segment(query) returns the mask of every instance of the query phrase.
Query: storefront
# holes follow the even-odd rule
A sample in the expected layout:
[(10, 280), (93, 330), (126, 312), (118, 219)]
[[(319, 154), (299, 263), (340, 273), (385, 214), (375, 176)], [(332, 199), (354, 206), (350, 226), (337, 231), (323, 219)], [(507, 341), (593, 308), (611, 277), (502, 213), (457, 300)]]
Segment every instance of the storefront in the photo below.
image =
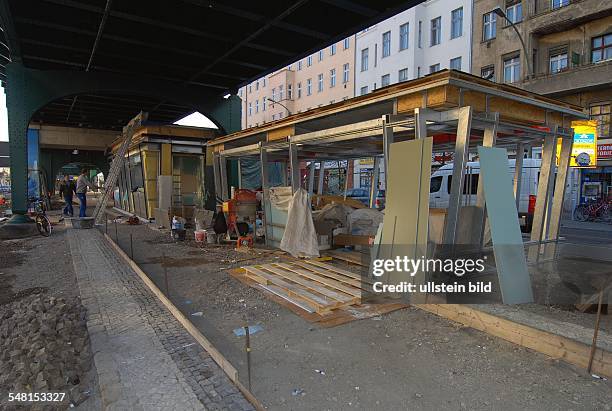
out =
[(605, 199), (612, 199), (612, 138), (598, 141), (597, 148), (597, 165), (595, 168), (581, 169), (580, 190), (580, 203), (594, 200)]

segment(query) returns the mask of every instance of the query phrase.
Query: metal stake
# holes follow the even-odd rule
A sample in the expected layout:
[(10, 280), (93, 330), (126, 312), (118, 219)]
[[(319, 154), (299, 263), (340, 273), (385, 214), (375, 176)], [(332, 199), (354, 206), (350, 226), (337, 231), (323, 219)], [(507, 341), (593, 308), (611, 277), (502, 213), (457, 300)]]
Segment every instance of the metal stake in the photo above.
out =
[(593, 361), (597, 345), (596, 346), (601, 316), (602, 303), (603, 301), (604, 289), (602, 288), (599, 295), (597, 314), (594, 330), (594, 332), (592, 344), (589, 359), (587, 371), (590, 375)]
[(245, 340), (245, 348), (247, 359), (247, 368), (248, 382), (249, 392), (251, 389), (251, 359), (250, 355), (251, 351), (250, 342), (250, 333), (248, 325), (244, 327), (246, 339)]
[(119, 246), (118, 234), (118, 231), (117, 222), (115, 218), (114, 223), (115, 223), (115, 227), (116, 241)]

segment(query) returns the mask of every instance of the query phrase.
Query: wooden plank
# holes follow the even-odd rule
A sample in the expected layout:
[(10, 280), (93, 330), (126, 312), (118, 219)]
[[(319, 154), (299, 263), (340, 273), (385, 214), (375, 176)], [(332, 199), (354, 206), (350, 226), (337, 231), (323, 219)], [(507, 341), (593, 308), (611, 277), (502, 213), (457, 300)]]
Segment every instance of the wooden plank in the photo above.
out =
[(363, 289), (362, 285), (362, 281), (339, 274), (316, 266), (306, 264), (298, 261), (293, 263), (294, 266), (298, 266), (304, 268), (313, 272), (320, 275), (335, 279), (341, 282), (358, 288)]
[(362, 281), (362, 276), (359, 274), (353, 273), (349, 271), (344, 270), (328, 264), (321, 263), (317, 261), (311, 260), (304, 260), (303, 262), (310, 265), (314, 265), (318, 267), (322, 268), (341, 274), (351, 278), (356, 279)]
[(272, 293), (294, 305), (310, 313), (316, 313), (316, 308), (306, 301), (296, 299), (298, 298), (293, 298), (280, 287), (273, 285), (261, 285), (261, 288)]
[[(590, 349), (589, 345), (560, 335), (548, 332), (523, 324), (518, 323), (504, 318), (480, 311), (464, 305), (444, 304), (417, 304), (416, 307), (454, 321), (539, 352), (555, 358), (561, 359), (569, 363), (586, 368), (588, 364)], [(597, 348), (595, 353), (592, 372), (607, 377), (612, 377), (612, 352)]]
[(364, 235), (339, 234), (332, 237), (333, 245), (340, 246), (348, 246), (359, 245), (370, 246), (370, 236)]
[(125, 260), (136, 273), (143, 282), (181, 324), (187, 331), (203, 348), (227, 375), (230, 379), (245, 396), (250, 403), (259, 411), (266, 410), (263, 406), (257, 399), (238, 379), (238, 373), (236, 369), (191, 322), (165, 295), (136, 263), (114, 242), (110, 236), (104, 234), (105, 238), (121, 258)]
[(348, 286), (345, 284), (332, 278), (329, 278), (320, 274), (293, 266), (279, 263), (274, 265), (289, 271), (291, 271), (302, 276), (320, 283), (326, 286), (337, 290), (350, 295), (360, 298), (361, 296), (361, 290), (353, 286)]
[(292, 272), (284, 270), (283, 268), (270, 264), (266, 265), (257, 266), (257, 268), (266, 270), (302, 286), (308, 289), (331, 299), (346, 303), (357, 303), (359, 299), (352, 298), (351, 296), (346, 295), (325, 287), (320, 283), (314, 282), (300, 276)]
[(364, 264), (364, 256), (366, 260), (369, 258), (368, 254), (363, 253), (355, 251), (346, 251), (331, 250), (324, 252), (335, 259), (341, 260), (358, 265), (363, 266), (369, 266)]
[(301, 298), (311, 303), (317, 308), (317, 312), (325, 312), (343, 305), (343, 303), (335, 300), (328, 299), (325, 297), (314, 294), (309, 291), (288, 282), (277, 276), (251, 266), (243, 267), (249, 276), (249, 278), (255, 279), (251, 274), (264, 278), (273, 284), (282, 287), (290, 295)]

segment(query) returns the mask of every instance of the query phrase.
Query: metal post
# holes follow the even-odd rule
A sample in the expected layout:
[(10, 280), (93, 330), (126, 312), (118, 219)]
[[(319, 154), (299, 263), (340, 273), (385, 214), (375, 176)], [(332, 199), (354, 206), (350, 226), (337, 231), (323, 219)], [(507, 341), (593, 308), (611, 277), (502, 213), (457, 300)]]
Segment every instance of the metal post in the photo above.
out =
[(373, 167), (371, 183), (369, 197), (369, 208), (373, 208), (375, 204), (375, 200), (378, 190), (379, 181), (379, 177), (380, 157), (375, 157), (373, 163)]
[(460, 208), (461, 206), (460, 202), (463, 191), (465, 171), (465, 164), (467, 160), (467, 156), (469, 141), (471, 129), (472, 109), (471, 105), (458, 109), (458, 119), (455, 150), (454, 155), (452, 180), (448, 211), (445, 226), (444, 239), (443, 243), (449, 245), (455, 244), (455, 239)]
[(323, 195), (324, 185), (325, 166), (325, 162), (321, 161), (320, 163), (319, 161), (319, 172), (318, 185), (317, 192), (319, 195)]
[[(494, 147), (496, 143), (497, 133), (499, 118), (499, 113), (492, 113), (494, 118), (494, 122), (485, 127), (484, 132), (482, 143), (482, 147)], [(477, 193), (476, 203), (477, 207), (484, 209), (485, 204), (483, 180), (480, 178), (478, 178)]]
[[(554, 170), (556, 146), (556, 136), (553, 134), (548, 134), (545, 138), (542, 154), (542, 159), (535, 208), (534, 212), (531, 236), (531, 240), (539, 242), (546, 238), (546, 229), (545, 224), (546, 212), (548, 208), (548, 200), (552, 190), (550, 190), (550, 177)], [(529, 256), (529, 261), (536, 261), (539, 257), (540, 246), (530, 247)]]
[(116, 218), (114, 221), (115, 225), (115, 229), (116, 239), (115, 237), (117, 245), (119, 245), (118, 234), (117, 221)]
[(251, 389), (251, 358), (250, 353), (251, 355), (250, 336), (250, 331), (248, 325), (244, 327), (245, 333), (245, 348), (247, 359), (247, 370), (248, 380), (249, 392)]
[[(552, 207), (549, 216), (549, 232), (546, 238), (552, 240), (558, 240), (560, 222), (562, 214), (567, 178), (569, 171), (569, 166), (573, 142), (573, 132), (569, 135), (562, 138), (559, 160), (554, 188), (554, 192), (552, 200)], [(553, 258), (555, 255), (557, 244), (551, 243), (546, 245), (546, 258)]]
[(227, 172), (227, 162), (224, 156), (219, 156), (220, 179), (221, 187), (221, 196), (223, 202), (229, 199), (228, 189)]
[(220, 162), (220, 157), (219, 153), (213, 153), (213, 165), (214, 185), (216, 201), (216, 204), (220, 204), (222, 202), (221, 197), (222, 199), (221, 177)]
[(415, 108), (414, 112), (415, 120), (415, 139), (422, 139), (427, 137), (427, 119), (433, 119), (431, 118), (440, 114), (433, 110), (425, 108)]
[(315, 170), (315, 162), (311, 161), (309, 165), (308, 187), (308, 193), (310, 197), (313, 193), (314, 188)]
[(260, 160), (261, 172), (262, 194), (263, 225), (265, 236), (265, 244), (270, 246), (270, 242), (271, 232), (272, 228), (270, 226), (270, 233), (268, 230), (268, 224), (266, 212), (269, 208), (271, 217), (271, 211), (268, 196), (269, 195), (268, 190), (269, 179), (268, 166), (268, 161), (266, 149), (265, 149), (260, 142)]
[(237, 160), (238, 182), (238, 188), (241, 189), (242, 187), (242, 173), (241, 160), (239, 159)]
[(297, 192), (301, 186), (300, 177), (300, 173), (298, 155), (298, 146), (291, 142), (291, 136), (289, 139), (289, 156), (291, 172), (291, 185), (293, 193)]
[(346, 166), (344, 176), (345, 176), (344, 187), (344, 192), (343, 196), (344, 200), (346, 200), (348, 188), (348, 184), (349, 178), (348, 179), (349, 164), (348, 162), (353, 160), (346, 160)]
[(521, 194), (522, 174), (523, 166), (524, 148), (524, 144), (520, 141), (517, 145), (515, 160), (514, 190), (516, 202), (517, 211), (519, 210)]
[(388, 162), (389, 158), (390, 146), (394, 141), (393, 128), (386, 125), (390, 122), (390, 115), (383, 115), (382, 118), (383, 142), (383, 155), (384, 161), (385, 183), (385, 187), (387, 187), (388, 177)]

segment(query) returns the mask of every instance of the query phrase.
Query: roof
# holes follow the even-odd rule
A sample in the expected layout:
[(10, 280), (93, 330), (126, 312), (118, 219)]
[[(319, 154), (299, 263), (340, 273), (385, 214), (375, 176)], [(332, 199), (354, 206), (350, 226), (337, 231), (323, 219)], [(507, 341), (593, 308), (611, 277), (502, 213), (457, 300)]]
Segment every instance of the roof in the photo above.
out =
[[(4, 32), (0, 32), (0, 78), (5, 80), (4, 67), (9, 60), (22, 61), (25, 67), (44, 70), (100, 71), (148, 77), (198, 89), (204, 93), (235, 91), (241, 86), (388, 17), (422, 2), (424, 0), (382, 0), (375, 2), (364, 0), (311, 0), (238, 2), (203, 0), (8, 0), (0, 3), (0, 23)], [(89, 95), (76, 98), (70, 97), (53, 103), (40, 112), (34, 120), (63, 125), (118, 129), (142, 109), (149, 112), (151, 121), (170, 123), (190, 113), (191, 109), (176, 102), (125, 95)]]
[[(132, 141), (129, 147), (133, 147), (143, 142), (148, 141), (152, 138), (164, 139), (169, 141), (174, 140), (180, 140), (184, 141), (193, 140), (200, 140), (205, 141), (211, 139), (218, 133), (217, 129), (211, 128), (170, 125), (161, 126), (153, 125), (145, 125), (136, 130), (132, 137)], [(111, 143), (111, 151), (115, 152), (123, 139), (122, 135)]]

